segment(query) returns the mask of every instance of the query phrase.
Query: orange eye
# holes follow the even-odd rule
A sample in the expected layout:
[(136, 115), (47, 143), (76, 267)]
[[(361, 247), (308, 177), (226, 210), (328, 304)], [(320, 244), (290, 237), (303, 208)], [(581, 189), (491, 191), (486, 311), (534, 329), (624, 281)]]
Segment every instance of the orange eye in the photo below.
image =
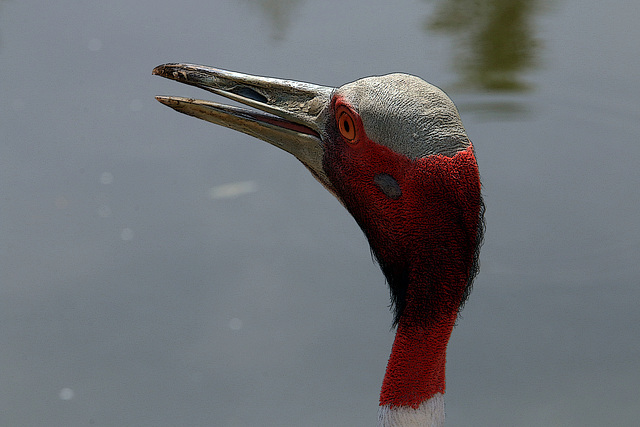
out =
[(350, 143), (355, 143), (357, 135), (354, 117), (352, 112), (347, 107), (343, 106), (339, 106), (336, 114), (338, 127), (341, 135)]

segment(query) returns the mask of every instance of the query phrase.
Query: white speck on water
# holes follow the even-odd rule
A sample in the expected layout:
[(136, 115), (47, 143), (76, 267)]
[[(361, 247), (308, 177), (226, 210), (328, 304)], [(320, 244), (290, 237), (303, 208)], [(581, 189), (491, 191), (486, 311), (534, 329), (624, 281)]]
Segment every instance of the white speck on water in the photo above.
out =
[(100, 182), (103, 184), (107, 185), (112, 183), (114, 179), (113, 174), (112, 174), (109, 172), (103, 172), (100, 177)]
[(130, 102), (130, 106), (129, 107), (131, 111), (139, 111), (142, 109), (143, 105), (142, 101), (139, 99), (135, 99)]
[(88, 49), (91, 51), (97, 51), (101, 50), (102, 46), (102, 41), (96, 38), (92, 38), (94, 39), (90, 39), (88, 43)]
[(62, 388), (59, 392), (58, 397), (62, 400), (68, 401), (74, 398), (74, 391), (70, 388)]
[(235, 330), (239, 330), (242, 328), (243, 324), (243, 323), (240, 319), (236, 318), (231, 318), (228, 325), (230, 329)]
[(134, 235), (133, 230), (129, 228), (125, 228), (121, 231), (120, 235), (121, 239), (125, 241), (130, 241), (133, 239)]
[(212, 187), (209, 191), (209, 196), (213, 199), (234, 198), (243, 195), (255, 192), (257, 191), (257, 185), (255, 181), (241, 181), (232, 183), (224, 184)]

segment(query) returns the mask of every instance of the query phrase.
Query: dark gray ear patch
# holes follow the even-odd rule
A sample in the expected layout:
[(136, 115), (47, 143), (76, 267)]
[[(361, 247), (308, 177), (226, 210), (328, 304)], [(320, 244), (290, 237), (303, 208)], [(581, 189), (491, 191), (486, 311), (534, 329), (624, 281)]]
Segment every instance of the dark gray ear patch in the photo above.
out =
[(402, 191), (397, 181), (391, 176), (387, 174), (383, 173), (375, 176), (374, 181), (376, 184), (386, 196), (394, 200), (398, 199), (402, 195)]

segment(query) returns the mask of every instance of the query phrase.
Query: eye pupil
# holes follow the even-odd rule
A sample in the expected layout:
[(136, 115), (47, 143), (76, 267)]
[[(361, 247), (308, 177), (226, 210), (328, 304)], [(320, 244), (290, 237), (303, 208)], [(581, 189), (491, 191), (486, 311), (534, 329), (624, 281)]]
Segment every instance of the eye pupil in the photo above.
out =
[(343, 127), (346, 133), (349, 133), (350, 131), (349, 123), (348, 120), (344, 120), (343, 125)]

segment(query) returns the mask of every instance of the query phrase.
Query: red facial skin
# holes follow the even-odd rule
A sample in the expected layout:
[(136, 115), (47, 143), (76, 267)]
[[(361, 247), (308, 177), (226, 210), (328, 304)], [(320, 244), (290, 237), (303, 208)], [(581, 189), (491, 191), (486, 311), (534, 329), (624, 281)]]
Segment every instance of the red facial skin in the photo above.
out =
[[(436, 393), (445, 393), (446, 347), (472, 273), (482, 204), (478, 169), (472, 145), (452, 156), (434, 155), (411, 159), (369, 139), (358, 114), (343, 98), (336, 96), (331, 104), (334, 112), (341, 106), (347, 107), (355, 125), (356, 135), (352, 142), (342, 137), (337, 125), (328, 127), (335, 133), (325, 145), (323, 167), (337, 194), (363, 230), (392, 287), (391, 275), (402, 275), (400, 295), (401, 312), (397, 320), (398, 327), (381, 392), (380, 405), (417, 407)], [(389, 198), (373, 180), (377, 174), (388, 174), (396, 180), (402, 192), (398, 199)]]

